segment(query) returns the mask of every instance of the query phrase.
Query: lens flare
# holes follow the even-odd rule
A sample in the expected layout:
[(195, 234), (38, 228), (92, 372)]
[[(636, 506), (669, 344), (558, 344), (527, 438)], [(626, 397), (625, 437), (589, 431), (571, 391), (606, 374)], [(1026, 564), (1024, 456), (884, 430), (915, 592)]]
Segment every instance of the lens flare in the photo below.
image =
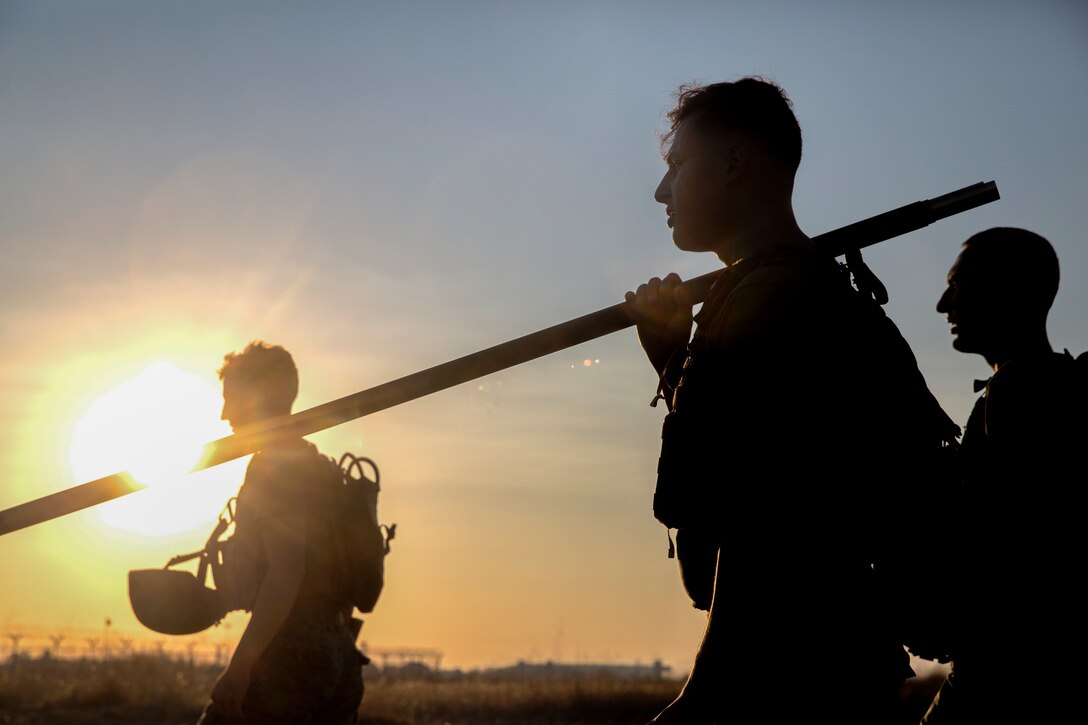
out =
[(104, 504), (97, 509), (100, 519), (111, 527), (149, 535), (165, 535), (194, 528), (212, 520), (223, 504), (222, 485), (207, 486), (206, 480), (232, 476), (237, 487), (238, 466), (214, 469), (196, 474), (189, 473), (199, 459), (204, 444), (231, 432), (219, 418), (221, 400), (216, 380), (187, 372), (170, 363), (157, 362), (96, 398), (74, 427), (68, 461), (77, 480), (88, 480), (127, 470), (137, 483), (151, 488)]

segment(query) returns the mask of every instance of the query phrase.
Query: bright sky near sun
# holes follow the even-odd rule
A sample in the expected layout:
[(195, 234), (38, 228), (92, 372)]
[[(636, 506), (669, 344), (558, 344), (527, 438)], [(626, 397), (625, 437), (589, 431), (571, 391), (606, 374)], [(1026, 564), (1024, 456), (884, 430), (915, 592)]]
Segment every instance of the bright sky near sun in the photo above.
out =
[[(952, 416), (963, 422), (973, 401), (970, 380), (988, 374), (982, 358), (955, 353), (935, 303), (963, 238), (997, 224), (1027, 227), (1051, 239), (1063, 263), (1063, 282), (1049, 327), (1055, 347), (1088, 350), (1087, 145), (1088, 6), (1076, 1), (860, 2), (231, 2), (0, 2), (0, 441), (0, 510), (126, 467), (163, 485), (0, 538), (0, 626), (97, 626), (104, 620), (138, 631), (127, 601), (125, 573), (198, 548), (243, 474), (244, 460), (185, 477), (156, 471), (187, 467), (159, 452), (166, 441), (197, 445), (225, 434), (216, 371), (225, 353), (260, 338), (288, 347), (301, 369), (300, 410), (613, 304), (645, 279), (674, 270), (687, 278), (717, 268), (715, 258), (676, 251), (653, 193), (662, 172), (657, 136), (677, 85), (761, 74), (778, 81), (792, 97), (806, 142), (794, 200), (799, 222), (810, 235), (981, 181), (996, 180), (1003, 199), (866, 251), (866, 260), (890, 290), (888, 310), (911, 343), (933, 390)], [(703, 618), (688, 604), (650, 508), (662, 410), (649, 407), (656, 379), (629, 329), (310, 437), (332, 455), (348, 450), (373, 457), (382, 469), (381, 518), (398, 523), (386, 590), (364, 633), (371, 646), (439, 647), (448, 666), (475, 666), (531, 659), (651, 661), (687, 667), (702, 630)], [(726, 452), (722, 462), (743, 478), (743, 452)]]

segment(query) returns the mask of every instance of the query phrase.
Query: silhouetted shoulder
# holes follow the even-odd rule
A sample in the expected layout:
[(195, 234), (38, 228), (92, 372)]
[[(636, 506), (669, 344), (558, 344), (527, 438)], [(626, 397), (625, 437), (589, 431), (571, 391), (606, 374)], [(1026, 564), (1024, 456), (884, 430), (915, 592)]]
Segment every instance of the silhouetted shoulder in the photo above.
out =
[(744, 262), (730, 273), (740, 277), (717, 306), (712, 306), (698, 323), (714, 347), (729, 347), (755, 341), (783, 340), (788, 328), (792, 340), (799, 327), (807, 330), (811, 324), (841, 318), (838, 311), (844, 301), (845, 281), (838, 274), (833, 261), (813, 254), (799, 254)]
[(299, 441), (265, 449), (255, 454), (248, 465), (244, 485), (240, 495), (242, 505), (251, 508), (261, 516), (295, 516), (306, 512), (312, 499), (309, 492), (319, 460), (316, 448), (307, 442)]
[(1084, 384), (1082, 368), (1071, 355), (1063, 353), (1043, 355), (1013, 360), (1000, 367), (988, 384), (986, 404), (986, 434), (996, 444), (1013, 444), (1020, 446), (1050, 438), (1060, 438), (1084, 416), (1082, 391)]

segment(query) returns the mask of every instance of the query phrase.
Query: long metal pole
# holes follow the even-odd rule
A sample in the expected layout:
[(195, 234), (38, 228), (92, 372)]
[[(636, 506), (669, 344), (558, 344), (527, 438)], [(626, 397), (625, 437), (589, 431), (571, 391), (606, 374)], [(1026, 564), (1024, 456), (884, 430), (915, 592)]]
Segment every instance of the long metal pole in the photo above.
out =
[[(371, 414), (632, 326), (633, 321), (626, 301), (415, 373), (294, 414), (266, 421), (258, 430), (225, 437), (205, 444), (200, 461), (192, 470), (196, 471), (247, 455), (276, 440), (301, 437)], [(920, 229), (938, 220), (1000, 199), (996, 184), (992, 181), (972, 185), (932, 199), (916, 202), (812, 238), (834, 257)], [(125, 471), (82, 484), (0, 511), (0, 536), (117, 498), (145, 487)], [(695, 302), (702, 301), (721, 269), (688, 280), (684, 284)]]

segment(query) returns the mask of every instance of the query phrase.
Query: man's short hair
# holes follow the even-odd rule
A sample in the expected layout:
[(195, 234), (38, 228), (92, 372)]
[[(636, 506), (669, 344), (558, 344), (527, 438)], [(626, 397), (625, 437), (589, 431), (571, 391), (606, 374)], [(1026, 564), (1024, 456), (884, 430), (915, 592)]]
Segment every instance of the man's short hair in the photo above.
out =
[(288, 351), (279, 345), (271, 345), (262, 341), (254, 341), (249, 343), (241, 353), (232, 352), (225, 355), (223, 364), (218, 371), (218, 376), (224, 383), (228, 381), (242, 388), (245, 395), (259, 396), (266, 410), (277, 412), (290, 412), (298, 391), (298, 372), (292, 357)]
[(1006, 290), (1009, 297), (1022, 302), (1024, 306), (1036, 312), (1048, 312), (1055, 298), (1059, 287), (1060, 275), (1059, 262), (1054, 248), (1046, 238), (1025, 229), (1009, 227), (996, 227), (975, 234), (964, 242), (960, 265), (970, 265), (976, 273), (985, 275), (988, 286)]
[(683, 84), (677, 91), (677, 106), (666, 115), (672, 124), (662, 138), (662, 148), (667, 148), (681, 123), (690, 119), (698, 125), (721, 129), (739, 130), (760, 140), (774, 157), (779, 160), (790, 173), (796, 172), (802, 155), (802, 138), (800, 128), (792, 109), (792, 103), (783, 90), (775, 83), (758, 76), (749, 76), (730, 82), (720, 82), (707, 85)]

